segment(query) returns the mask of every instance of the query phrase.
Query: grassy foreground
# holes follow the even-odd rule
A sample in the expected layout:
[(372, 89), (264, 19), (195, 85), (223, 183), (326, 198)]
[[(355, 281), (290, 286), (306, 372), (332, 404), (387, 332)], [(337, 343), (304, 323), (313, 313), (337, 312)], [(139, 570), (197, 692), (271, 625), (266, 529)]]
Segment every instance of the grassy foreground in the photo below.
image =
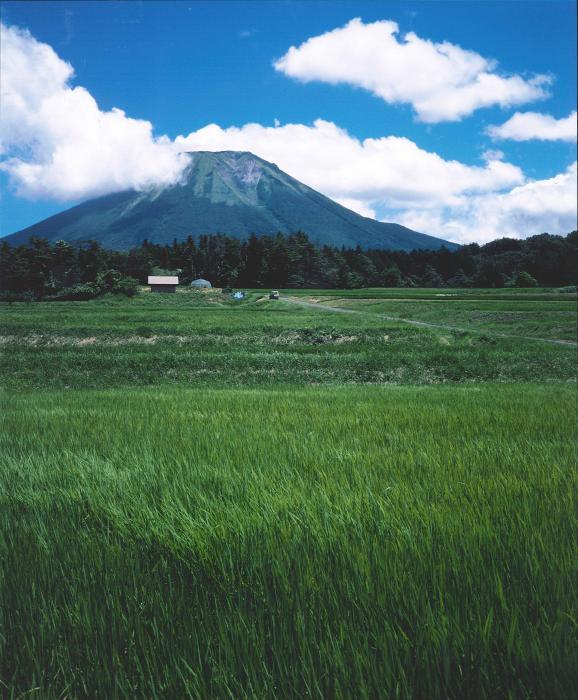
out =
[(72, 698), (488, 698), (566, 699), (573, 695), (576, 663), (573, 601), (574, 531), (572, 498), (576, 483), (573, 444), (574, 386), (559, 383), (548, 385), (508, 384), (270, 389), (190, 389), (164, 386), (139, 389), (20, 392), (4, 398), (0, 477), (0, 580), (2, 586), (0, 676), (5, 697)]

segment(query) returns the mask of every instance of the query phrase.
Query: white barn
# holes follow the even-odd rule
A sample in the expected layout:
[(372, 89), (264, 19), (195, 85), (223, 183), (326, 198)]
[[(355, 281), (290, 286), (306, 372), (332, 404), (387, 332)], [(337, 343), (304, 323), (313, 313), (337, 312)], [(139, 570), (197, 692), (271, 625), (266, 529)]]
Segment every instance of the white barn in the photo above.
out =
[(151, 291), (158, 292), (165, 292), (172, 293), (176, 292), (176, 288), (179, 284), (179, 280), (178, 276), (148, 276), (148, 284), (150, 285)]

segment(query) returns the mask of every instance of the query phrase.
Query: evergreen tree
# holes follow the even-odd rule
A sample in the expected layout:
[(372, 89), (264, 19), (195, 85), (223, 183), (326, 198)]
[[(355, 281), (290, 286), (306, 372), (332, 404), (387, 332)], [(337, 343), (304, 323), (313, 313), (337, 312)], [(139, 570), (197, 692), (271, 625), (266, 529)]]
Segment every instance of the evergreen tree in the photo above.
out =
[(197, 240), (190, 236), (185, 241), (164, 245), (153, 244), (145, 240), (142, 245), (127, 252), (105, 250), (96, 241), (75, 246), (61, 240), (52, 245), (41, 239), (32, 239), (29, 244), (12, 247), (6, 242), (0, 243), (0, 291), (8, 298), (86, 298), (97, 293), (102, 273), (114, 270), (124, 278), (130, 277), (144, 283), (152, 270), (176, 270), (184, 283), (198, 277), (207, 277), (215, 286), (356, 288), (371, 286), (403, 286), (500, 287), (506, 285), (528, 286), (543, 285), (569, 286), (575, 284), (578, 267), (578, 234), (574, 231), (566, 237), (543, 234), (523, 240), (503, 239), (481, 246), (472, 244), (451, 252), (443, 248), (437, 251), (390, 251), (321, 247), (317, 248), (303, 231), (289, 236), (281, 234), (261, 236), (252, 235), (244, 242), (228, 235), (202, 236)]

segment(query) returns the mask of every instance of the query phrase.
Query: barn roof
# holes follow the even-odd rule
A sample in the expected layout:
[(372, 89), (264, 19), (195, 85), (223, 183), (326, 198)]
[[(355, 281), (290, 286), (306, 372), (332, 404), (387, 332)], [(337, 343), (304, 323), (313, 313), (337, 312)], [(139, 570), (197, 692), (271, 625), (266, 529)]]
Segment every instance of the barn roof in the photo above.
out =
[(179, 285), (179, 280), (178, 276), (148, 276), (148, 284), (151, 285), (159, 284), (164, 285)]

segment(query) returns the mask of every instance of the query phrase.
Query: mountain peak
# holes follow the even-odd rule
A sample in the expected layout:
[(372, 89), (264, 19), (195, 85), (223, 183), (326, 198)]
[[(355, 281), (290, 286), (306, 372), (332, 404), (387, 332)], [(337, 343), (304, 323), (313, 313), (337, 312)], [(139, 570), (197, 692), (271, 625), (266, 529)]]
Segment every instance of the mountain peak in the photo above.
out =
[(184, 153), (194, 156), (206, 156), (215, 159), (219, 159), (223, 157), (232, 157), (236, 159), (239, 159), (243, 157), (248, 157), (257, 160), (263, 161), (263, 159), (249, 151), (245, 151), (225, 150), (221, 151), (199, 150), (194, 151), (184, 151)]
[(204, 159), (211, 162), (222, 163), (249, 162), (260, 163), (278, 169), (278, 166), (249, 151), (235, 151), (231, 150), (217, 151), (210, 151), (200, 150), (198, 151), (184, 151), (183, 153), (189, 156), (193, 159)]

